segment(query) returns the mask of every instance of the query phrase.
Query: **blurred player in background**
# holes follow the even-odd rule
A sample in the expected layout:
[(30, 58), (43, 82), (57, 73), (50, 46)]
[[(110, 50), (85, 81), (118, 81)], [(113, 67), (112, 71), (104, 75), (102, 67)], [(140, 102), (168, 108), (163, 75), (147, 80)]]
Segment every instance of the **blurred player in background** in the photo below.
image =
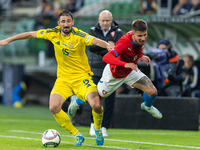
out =
[(93, 117), (96, 136), (96, 141), (97, 145), (103, 145), (104, 139), (102, 135), (101, 126), (103, 115), (103, 109), (101, 105), (96, 85), (93, 83), (92, 76), (93, 74), (88, 63), (88, 59), (85, 50), (86, 45), (97, 45), (109, 50), (113, 47), (106, 42), (92, 36), (74, 27), (74, 21), (72, 13), (68, 11), (64, 11), (59, 14), (58, 23), (59, 26), (52, 28), (18, 34), (18, 35), (0, 41), (0, 45), (6, 45), (12, 41), (25, 39), (32, 38), (41, 38), (46, 39), (50, 41), (54, 44), (55, 54), (57, 62), (57, 79), (52, 90), (50, 95), (49, 108), (57, 122), (65, 129), (71, 133), (76, 139), (75, 145), (80, 145), (84, 142), (84, 138), (80, 132), (74, 127), (70, 120), (68, 116), (61, 108), (66, 99), (74, 94), (75, 94), (79, 97), (84, 101), (89, 103), (92, 108)]

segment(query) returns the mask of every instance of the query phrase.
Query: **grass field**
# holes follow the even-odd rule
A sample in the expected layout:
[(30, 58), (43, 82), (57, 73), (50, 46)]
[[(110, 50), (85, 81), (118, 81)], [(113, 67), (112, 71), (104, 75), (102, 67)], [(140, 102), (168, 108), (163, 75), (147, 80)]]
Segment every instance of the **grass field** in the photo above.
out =
[[(196, 149), (200, 149), (200, 131), (181, 131), (161, 130), (157, 130), (119, 129), (109, 129), (108, 131), (109, 137), (105, 137), (104, 146), (97, 146), (94, 137), (89, 136), (89, 127), (85, 127), (77, 126), (78, 130), (85, 136), (85, 141), (82, 146), (74, 146), (74, 138), (57, 123), (54, 119), (51, 113), (47, 107), (37, 106), (26, 106), (22, 108), (13, 108), (9, 106), (4, 106), (0, 105), (0, 150), (42, 150), (46, 149), (71, 150), (103, 150), (107, 149), (112, 150), (162, 150), (177, 150)], [(61, 135), (61, 141), (60, 145), (56, 148), (47, 148), (42, 145), (41, 140), (41, 134), (47, 129), (54, 129), (58, 131)]]

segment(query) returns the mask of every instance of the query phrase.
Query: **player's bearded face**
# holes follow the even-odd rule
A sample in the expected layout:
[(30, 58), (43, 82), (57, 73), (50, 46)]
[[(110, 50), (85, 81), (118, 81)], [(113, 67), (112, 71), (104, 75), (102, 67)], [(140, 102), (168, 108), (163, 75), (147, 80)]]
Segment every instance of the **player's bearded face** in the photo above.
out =
[(72, 27), (66, 26), (61, 29), (63, 33), (68, 34), (72, 31)]
[(60, 26), (61, 30), (61, 32), (65, 34), (69, 34), (72, 30), (72, 27), (74, 23), (74, 19), (73, 21), (72, 18), (69, 16), (61, 16), (59, 20), (58, 25)]

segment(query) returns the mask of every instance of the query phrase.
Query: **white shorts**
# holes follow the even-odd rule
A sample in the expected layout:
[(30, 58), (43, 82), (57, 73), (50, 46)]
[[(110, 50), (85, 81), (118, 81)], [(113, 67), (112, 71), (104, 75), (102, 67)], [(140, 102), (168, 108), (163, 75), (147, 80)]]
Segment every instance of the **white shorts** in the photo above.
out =
[(103, 74), (100, 80), (97, 85), (97, 88), (100, 96), (103, 97), (107, 97), (111, 94), (119, 87), (124, 83), (128, 85), (132, 88), (135, 88), (132, 85), (138, 81), (138, 80), (147, 75), (143, 74), (139, 69), (137, 72), (134, 70), (131, 71), (127, 77), (119, 79), (117, 79), (113, 77), (110, 69), (110, 65), (108, 64), (107, 64), (104, 69)]

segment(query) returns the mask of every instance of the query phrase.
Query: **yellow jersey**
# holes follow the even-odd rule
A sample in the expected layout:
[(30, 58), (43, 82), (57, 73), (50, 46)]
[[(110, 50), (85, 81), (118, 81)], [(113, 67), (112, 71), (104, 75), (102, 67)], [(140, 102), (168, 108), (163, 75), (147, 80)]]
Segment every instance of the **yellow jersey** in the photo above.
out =
[(54, 27), (56, 28), (42, 29), (37, 31), (37, 38), (41, 38), (46, 39), (52, 42), (54, 46), (55, 55), (57, 62), (57, 78), (68, 79), (66, 80), (70, 79), (77, 78), (77, 76), (81, 76), (81, 74), (89, 73), (90, 75), (94, 75), (93, 74), (90, 67), (88, 62), (88, 58), (85, 51), (86, 46), (91, 45), (92, 45), (92, 41), (95, 37), (92, 36), (74, 27), (72, 27), (72, 31), (70, 34), (70, 36), (66, 37), (62, 36), (61, 32), (60, 31), (60, 26)]

